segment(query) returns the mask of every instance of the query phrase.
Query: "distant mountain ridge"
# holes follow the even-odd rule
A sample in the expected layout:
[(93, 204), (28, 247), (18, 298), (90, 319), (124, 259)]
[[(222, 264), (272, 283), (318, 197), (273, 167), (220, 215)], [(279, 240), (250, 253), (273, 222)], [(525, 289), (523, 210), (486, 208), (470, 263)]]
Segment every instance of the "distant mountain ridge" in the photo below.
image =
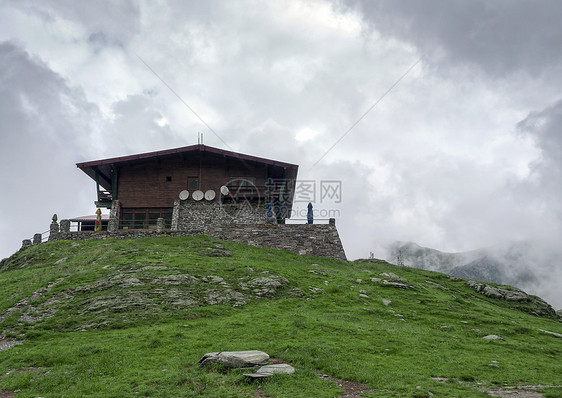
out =
[(446, 273), (450, 275), (492, 283), (508, 284), (524, 289), (536, 283), (539, 276), (537, 272), (541, 263), (552, 260), (536, 255), (541, 252), (540, 247), (529, 242), (513, 242), (508, 244), (479, 249), (467, 252), (449, 253), (421, 246), (413, 242), (403, 242), (397, 241), (390, 245), (387, 260), (392, 263), (397, 263), (400, 255), (405, 266)]

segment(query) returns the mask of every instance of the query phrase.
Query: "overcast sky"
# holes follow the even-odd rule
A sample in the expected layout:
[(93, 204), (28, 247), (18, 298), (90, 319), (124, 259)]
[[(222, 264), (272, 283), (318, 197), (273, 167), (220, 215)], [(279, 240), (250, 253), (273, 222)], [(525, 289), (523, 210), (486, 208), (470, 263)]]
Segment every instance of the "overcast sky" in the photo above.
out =
[[(316, 197), (316, 211), (338, 212), (337, 224), (349, 259), (369, 256), (370, 251), (384, 258), (384, 246), (398, 239), (445, 251), (463, 251), (521, 239), (542, 239), (555, 248), (562, 239), (562, 138), (560, 130), (562, 117), (562, 1), (517, 0), (285, 1), (19, 1), (0, 0), (0, 202), (3, 214), (0, 226), (0, 257), (7, 257), (20, 247), (22, 239), (47, 230), (53, 212), (64, 218), (94, 213), (95, 183), (74, 165), (78, 162), (196, 144), (198, 132), (202, 132), (206, 145), (299, 164), (299, 179), (316, 181), (318, 192), (322, 181), (342, 180), (342, 203)], [(214, 130), (214, 134), (146, 67), (141, 58)]]

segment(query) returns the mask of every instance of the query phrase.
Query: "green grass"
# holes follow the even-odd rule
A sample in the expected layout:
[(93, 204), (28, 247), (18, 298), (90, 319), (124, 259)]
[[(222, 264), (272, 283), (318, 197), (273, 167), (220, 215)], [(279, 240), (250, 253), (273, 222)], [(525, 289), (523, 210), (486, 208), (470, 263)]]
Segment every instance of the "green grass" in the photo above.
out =
[[(322, 374), (367, 384), (373, 397), (430, 396), (485, 397), (477, 386), (530, 385), (562, 385), (562, 340), (537, 329), (562, 333), (562, 326), (557, 320), (533, 316), (521, 310), (517, 304), (487, 298), (475, 292), (462, 280), (452, 280), (444, 274), (394, 266), (382, 261), (348, 262), (297, 255), (293, 253), (218, 241), (205, 236), (192, 237), (70, 242), (62, 241), (34, 246), (2, 261), (0, 271), (0, 329), (7, 337), (18, 338), (25, 342), (0, 353), (0, 390), (16, 391), (16, 397), (254, 397), (258, 393), (270, 397), (336, 397), (341, 390), (335, 383), (318, 377)], [(197, 360), (206, 352), (259, 349), (294, 366), (297, 370), (293, 376), (279, 376), (252, 383), (240, 371), (198, 367)], [(254, 277), (282, 276), (290, 282), (269, 298), (257, 297), (243, 285)], [(224, 287), (203, 280), (210, 275), (222, 277), (232, 291), (245, 296), (245, 305), (210, 305), (205, 301), (211, 289), (224, 296)], [(389, 271), (399, 275), (412, 288), (404, 291), (369, 280)], [(160, 282), (167, 277), (189, 275), (201, 282), (167, 285)], [(207, 247), (225, 246), (232, 257), (207, 257)], [(547, 397), (562, 397), (561, 388), (544, 389)], [(500, 334), (504, 340), (488, 341), (481, 338), (489, 334)], [(389, 306), (383, 305), (382, 299), (392, 300)], [(309, 273), (317, 269), (327, 275)], [(52, 317), (29, 318), (48, 314)], [(448, 378), (441, 383), (435, 377)], [(50, 290), (40, 290), (52, 283)]]

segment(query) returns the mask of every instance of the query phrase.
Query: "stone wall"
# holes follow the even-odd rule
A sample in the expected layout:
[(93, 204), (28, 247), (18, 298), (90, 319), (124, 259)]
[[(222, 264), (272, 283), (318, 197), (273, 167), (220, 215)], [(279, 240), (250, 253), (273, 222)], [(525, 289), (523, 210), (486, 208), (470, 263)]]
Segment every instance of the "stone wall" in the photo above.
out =
[[(113, 202), (107, 231), (70, 231), (70, 224), (68, 220), (61, 220), (60, 224), (51, 223), (49, 241), (117, 238), (122, 239), (145, 237), (157, 237), (163, 234), (175, 236), (193, 236), (199, 234), (205, 234), (220, 239), (257, 246), (288, 250), (297, 253), (345, 260), (346, 256), (334, 220), (330, 219), (330, 224), (277, 224), (275, 218), (267, 219), (267, 209), (265, 204), (252, 204), (245, 202), (224, 204), (217, 201), (202, 201), (198, 202), (175, 200), (174, 204), (171, 229), (164, 229), (164, 219), (158, 219), (157, 229), (141, 230), (118, 230), (120, 205), (118, 200)], [(30, 246), (31, 242), (24, 241), (21, 246)]]
[(215, 227), (209, 227), (206, 234), (224, 240), (242, 243), (257, 246), (288, 250), (303, 255), (311, 255), (346, 260), (345, 253), (334, 221), (329, 224), (274, 224), (238, 225)]
[(68, 232), (51, 232), (50, 241), (63, 240), (105, 239), (109, 238), (126, 239), (145, 237), (172, 236), (191, 236), (203, 233), (219, 239), (263, 247), (288, 250), (303, 255), (311, 255), (345, 260), (346, 256), (334, 221), (329, 224), (246, 224), (234, 223), (219, 225), (208, 225), (203, 228), (197, 227), (190, 230), (179, 231), (165, 230), (161, 232), (154, 230), (122, 230), (115, 232), (102, 231), (98, 232), (90, 231)]
[(217, 201), (210, 202), (204, 201), (196, 202), (192, 202), (176, 200), (174, 204), (174, 209), (172, 221), (172, 229), (175, 231), (187, 231), (193, 233), (205, 233), (210, 226), (218, 227), (233, 224), (266, 224), (267, 216), (267, 210), (264, 204), (251, 204), (245, 201), (238, 203), (221, 203)]

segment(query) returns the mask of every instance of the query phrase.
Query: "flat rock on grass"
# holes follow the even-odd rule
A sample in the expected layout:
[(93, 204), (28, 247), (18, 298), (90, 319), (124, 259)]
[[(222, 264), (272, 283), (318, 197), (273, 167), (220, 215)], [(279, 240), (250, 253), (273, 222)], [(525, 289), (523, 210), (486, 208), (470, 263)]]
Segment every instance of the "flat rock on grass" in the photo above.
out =
[(393, 287), (401, 289), (408, 289), (412, 287), (408, 285), (400, 282), (391, 281), (383, 280), (383, 285), (386, 286)]
[(384, 272), (380, 274), (380, 276), (388, 278), (397, 279), (402, 279), (399, 276), (393, 273), (388, 273)]
[(292, 374), (295, 372), (295, 368), (290, 365), (286, 364), (274, 364), (272, 365), (268, 365), (260, 367), (255, 373), (245, 374), (243, 375), (252, 378), (262, 378), (269, 377), (275, 374)]
[(542, 329), (537, 329), (540, 331), (544, 333), (549, 334), (556, 337), (561, 338), (562, 338), (562, 334), (561, 334), (554, 332)]
[(231, 257), (232, 255), (229, 251), (220, 249), (207, 248), (205, 252), (205, 255), (211, 257)]
[(262, 365), (266, 365), (269, 360), (269, 355), (261, 351), (252, 350), (248, 351), (233, 351), (206, 353), (198, 362), (200, 366), (203, 366), (211, 364), (219, 364), (229, 368), (246, 367), (250, 367)]
[(490, 340), (503, 340), (503, 338), (501, 336), (497, 335), (486, 335), (488, 336), (484, 336), (483, 339)]

